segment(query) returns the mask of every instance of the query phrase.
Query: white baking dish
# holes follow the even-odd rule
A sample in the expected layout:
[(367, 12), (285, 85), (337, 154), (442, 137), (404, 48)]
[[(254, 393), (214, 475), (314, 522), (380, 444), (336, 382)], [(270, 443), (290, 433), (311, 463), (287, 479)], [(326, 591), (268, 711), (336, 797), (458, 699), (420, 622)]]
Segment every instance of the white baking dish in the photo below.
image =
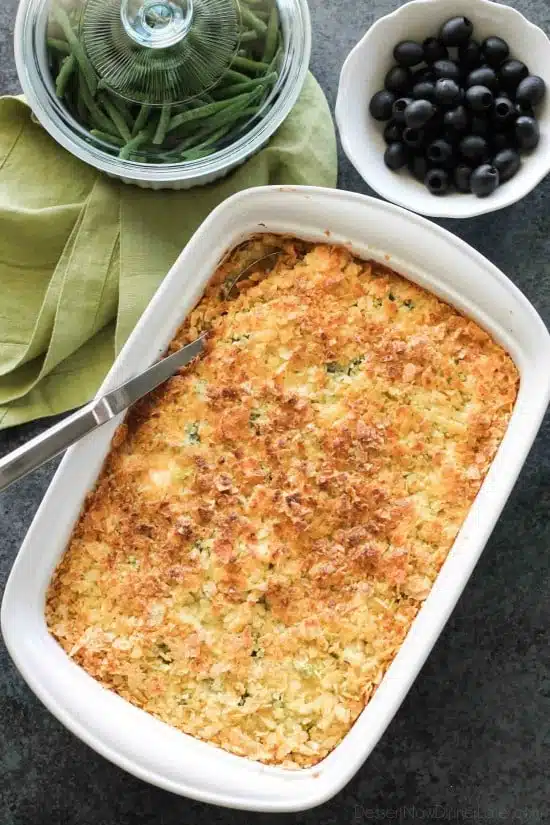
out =
[(521, 374), (520, 392), (508, 431), (482, 488), (428, 598), (375, 695), (342, 743), (316, 767), (300, 771), (271, 768), (230, 754), (176, 731), (99, 686), (85, 671), (73, 663), (47, 632), (43, 612), (45, 592), (53, 570), (65, 548), (87, 491), (93, 486), (116, 426), (110, 425), (70, 450), (63, 461), (27, 535), (8, 582), (2, 608), (2, 627), (8, 650), (31, 688), (58, 719), (95, 750), (136, 776), (171, 791), (215, 804), (260, 811), (297, 811), (318, 805), (337, 793), (361, 766), (390, 722), (444, 626), (473, 569), (518, 476), (550, 399), (550, 336), (537, 313), (515, 286), (498, 270), (466, 244), (423, 218), (384, 202), (349, 193), (311, 188), (263, 188), (241, 192), (216, 209), (197, 232), (163, 283), (104, 384), (105, 391), (149, 364), (164, 350), (186, 313), (194, 305), (223, 253), (252, 233), (264, 230), (296, 234), (307, 239), (347, 243), (361, 256), (388, 259), (391, 266), (450, 302), (480, 323), (510, 352)]

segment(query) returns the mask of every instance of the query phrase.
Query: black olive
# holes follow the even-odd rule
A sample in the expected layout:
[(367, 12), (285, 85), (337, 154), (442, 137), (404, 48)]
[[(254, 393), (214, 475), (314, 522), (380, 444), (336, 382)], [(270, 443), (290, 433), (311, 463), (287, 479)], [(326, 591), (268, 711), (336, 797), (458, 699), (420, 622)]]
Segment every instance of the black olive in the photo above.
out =
[(449, 165), (453, 159), (453, 147), (446, 139), (439, 138), (428, 145), (426, 152), (428, 159), (439, 166), (443, 167)]
[(392, 120), (389, 121), (384, 130), (384, 139), (388, 144), (400, 141), (402, 137), (403, 126)]
[(493, 94), (488, 87), (480, 85), (475, 85), (467, 89), (466, 94), (466, 103), (471, 110), (477, 113), (487, 112), (492, 108), (494, 100)]
[(456, 168), (454, 172), (454, 181), (456, 189), (460, 192), (465, 193), (470, 193), (470, 182), (472, 170), (468, 165), (460, 163)]
[[(453, 154), (456, 154), (458, 151), (458, 146), (461, 138), (464, 133), (459, 132), (454, 129), (450, 127), (446, 127), (440, 133), (439, 137), (449, 144), (453, 150)], [(435, 138), (436, 140), (439, 138)]]
[(517, 143), (514, 131), (509, 130), (507, 131), (501, 131), (493, 132), (490, 138), (491, 148), (494, 153), (498, 153), (506, 149), (514, 149), (517, 145)]
[(413, 98), (418, 99), (424, 99), (428, 100), (432, 102), (435, 100), (435, 83), (428, 81), (422, 81), (417, 83), (413, 86), (412, 93)]
[(457, 82), (449, 78), (441, 78), (437, 80), (435, 87), (435, 102), (442, 105), (450, 105), (457, 104), (460, 100), (462, 96), (462, 92)]
[(499, 88), (498, 78), (493, 68), (487, 66), (483, 66), (471, 71), (466, 78), (466, 88), (474, 86), (484, 86), (490, 89), (493, 93), (497, 93)]
[(527, 66), (520, 61), (513, 59), (509, 59), (504, 62), (499, 69), (499, 78), (502, 89), (512, 94), (514, 93), (522, 80), (528, 76), (529, 72)]
[(456, 107), (446, 112), (444, 116), (444, 122), (446, 126), (458, 132), (463, 132), (469, 127), (469, 119), (467, 110), (463, 105), (459, 105)]
[(396, 122), (404, 124), (405, 122), (405, 111), (408, 106), (413, 102), (412, 98), (404, 97), (396, 99), (393, 105), (392, 110), (393, 117)]
[(489, 157), (488, 144), (486, 139), (478, 135), (474, 135), (470, 134), (461, 140), (459, 146), (459, 151), (464, 158), (475, 163), (480, 163)]
[(401, 66), (394, 66), (386, 75), (384, 84), (386, 89), (399, 97), (404, 95), (408, 92), (411, 85), (411, 72), (407, 69)]
[(409, 159), (408, 168), (411, 173), (418, 181), (423, 182), (430, 166), (424, 155), (414, 155)]
[(487, 197), (495, 191), (499, 184), (499, 173), (497, 169), (489, 164), (484, 164), (473, 170), (470, 181), (470, 186), (472, 193), (479, 197)]
[(465, 44), (459, 47), (458, 54), (459, 61), (464, 70), (470, 71), (480, 66), (481, 60), (481, 48), (478, 42), (471, 39)]
[(406, 148), (402, 142), (395, 142), (388, 145), (384, 155), (384, 161), (387, 167), (392, 170), (395, 171), (406, 165), (407, 161), (407, 153)]
[(406, 108), (404, 114), (405, 123), (409, 127), (416, 129), (423, 127), (431, 118), (436, 110), (434, 106), (429, 100), (413, 100)]
[(530, 104), (527, 104), (516, 102), (514, 104), (514, 111), (516, 116), (520, 116), (524, 115), (535, 118), (535, 112), (533, 108)]
[(444, 44), (436, 37), (429, 37), (423, 41), (423, 45), (424, 59), (426, 63), (430, 64), (436, 61), (446, 59), (448, 58), (448, 51)]
[(431, 67), (426, 67), (415, 70), (412, 74), (412, 81), (413, 85), (424, 81), (429, 82), (435, 83), (436, 79), (435, 73)]
[(515, 107), (512, 101), (508, 98), (499, 96), (494, 100), (494, 117), (496, 122), (500, 125), (510, 122), (516, 115)]
[(437, 78), (450, 78), (459, 84), (461, 77), (461, 72), (456, 63), (450, 60), (438, 60), (433, 65), (433, 69)]
[(487, 117), (481, 114), (474, 114), (471, 119), (470, 128), (470, 134), (477, 135), (485, 137), (489, 134), (490, 123)]
[(423, 48), (420, 44), (413, 41), (402, 41), (395, 46), (393, 53), (395, 61), (401, 66), (409, 68), (414, 66), (422, 62), (424, 58)]
[(424, 129), (407, 127), (403, 131), (403, 142), (409, 147), (413, 149), (418, 149), (425, 143), (425, 134)]
[(515, 129), (515, 133), (519, 147), (526, 150), (532, 150), (538, 145), (540, 138), (540, 130), (539, 125), (536, 119), (526, 116), (521, 116), (516, 120)]
[(502, 38), (495, 36), (490, 36), (483, 41), (482, 50), (484, 58), (489, 65), (497, 69), (508, 57), (510, 52), (508, 44)]
[(449, 188), (449, 180), (448, 173), (443, 169), (435, 169), (435, 168), (428, 171), (425, 178), (425, 185), (432, 194), (440, 196), (446, 194)]
[(470, 38), (473, 32), (473, 24), (467, 17), (454, 17), (445, 22), (441, 28), (439, 34), (439, 38), (444, 45), (452, 47), (456, 47), (466, 43)]
[(518, 86), (516, 92), (516, 100), (519, 104), (526, 105), (537, 106), (544, 99), (546, 92), (546, 85), (544, 80), (538, 76), (528, 76), (521, 81)]
[(521, 165), (521, 159), (518, 152), (511, 148), (506, 148), (497, 153), (493, 159), (493, 165), (499, 172), (500, 183), (503, 183), (511, 179), (518, 171)]
[(425, 128), (430, 140), (433, 140), (440, 136), (444, 126), (444, 114), (442, 109), (436, 107), (432, 118), (426, 123)]
[(372, 98), (369, 105), (369, 112), (374, 119), (381, 121), (389, 120), (392, 114), (392, 107), (395, 101), (395, 95), (387, 90), (378, 91)]

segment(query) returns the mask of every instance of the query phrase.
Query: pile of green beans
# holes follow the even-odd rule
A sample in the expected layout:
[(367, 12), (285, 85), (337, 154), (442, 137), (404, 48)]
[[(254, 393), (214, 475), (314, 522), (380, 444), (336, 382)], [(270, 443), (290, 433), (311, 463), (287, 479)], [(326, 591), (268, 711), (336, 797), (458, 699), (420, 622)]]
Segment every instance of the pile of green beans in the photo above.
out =
[(240, 0), (241, 32), (239, 49), (231, 65), (216, 86), (182, 104), (155, 106), (127, 101), (106, 88), (96, 73), (86, 53), (79, 31), (79, 13), (64, 6), (58, 0), (52, 7), (48, 30), (47, 52), (57, 97), (62, 100), (68, 111), (96, 142), (101, 142), (103, 149), (125, 160), (149, 163), (177, 163), (204, 158), (229, 145), (244, 133), (245, 128), (258, 113), (277, 82), (282, 54), (282, 36), (276, 0)]

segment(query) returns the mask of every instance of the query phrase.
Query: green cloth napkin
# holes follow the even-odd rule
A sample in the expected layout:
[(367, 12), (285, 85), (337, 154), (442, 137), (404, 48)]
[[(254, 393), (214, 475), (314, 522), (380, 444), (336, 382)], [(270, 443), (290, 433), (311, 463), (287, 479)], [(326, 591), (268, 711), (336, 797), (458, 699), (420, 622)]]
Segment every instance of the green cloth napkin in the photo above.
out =
[(297, 105), (268, 145), (230, 176), (209, 186), (181, 192), (144, 190), (112, 180), (86, 165), (58, 146), (31, 117), (30, 110), (20, 98), (0, 98), (0, 429), (72, 409), (92, 398), (150, 299), (191, 235), (215, 206), (234, 193), (248, 187), (269, 184), (305, 184), (335, 187), (337, 175), (336, 139), (327, 101), (314, 78), (309, 75)]

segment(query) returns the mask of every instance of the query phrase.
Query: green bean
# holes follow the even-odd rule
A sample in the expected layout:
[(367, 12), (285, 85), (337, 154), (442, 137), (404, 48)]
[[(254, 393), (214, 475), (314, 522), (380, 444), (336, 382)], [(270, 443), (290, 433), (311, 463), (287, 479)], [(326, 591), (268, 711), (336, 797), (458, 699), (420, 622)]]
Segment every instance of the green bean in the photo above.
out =
[(242, 56), (238, 56), (233, 59), (232, 66), (235, 68), (250, 72), (263, 71), (269, 70), (269, 64), (264, 62), (256, 61)]
[(82, 87), (86, 85), (84, 80), (80, 72), (78, 73), (77, 94), (77, 112), (80, 123), (85, 124), (87, 120), (87, 111), (85, 103)]
[(238, 121), (244, 117), (249, 117), (257, 112), (257, 107), (254, 106), (244, 109), (240, 106), (229, 107), (210, 117), (206, 123), (199, 129), (179, 143), (175, 148), (163, 154), (163, 158), (167, 160), (175, 159), (187, 150), (194, 148), (220, 129), (221, 137), (225, 136), (231, 132)]
[(249, 76), (240, 72), (228, 69), (223, 76), (222, 82), (225, 83), (226, 80), (229, 80), (233, 83), (245, 82), (249, 80)]
[(253, 42), (258, 40), (258, 36), (257, 32), (253, 30), (248, 30), (250, 31), (245, 31), (241, 34), (240, 38), (240, 42), (243, 43)]
[(117, 131), (112, 121), (99, 107), (94, 100), (85, 79), (82, 76), (82, 81), (80, 85), (80, 93), (90, 116), (90, 125), (108, 133), (112, 131)]
[(269, 11), (272, 4), (272, 0), (240, 0), (241, 6), (251, 7), (252, 11), (259, 17), (265, 16), (267, 20), (269, 16)]
[[(172, 162), (181, 159), (187, 160), (194, 159), (190, 156), (198, 151), (202, 157), (205, 149), (211, 150), (205, 154), (211, 154), (213, 150), (212, 146), (232, 131), (225, 125), (220, 128), (204, 130), (201, 136), (201, 142), (197, 143), (198, 133), (193, 137), (183, 142), (174, 149), (168, 152), (162, 153), (162, 159), (168, 162)], [(256, 108), (251, 111), (256, 111)]]
[(79, 23), (80, 19), (80, 10), (75, 7), (73, 7), (68, 10), (68, 17), (72, 25), (76, 28)]
[(210, 137), (198, 145), (181, 154), (182, 158), (187, 160), (194, 159), (189, 156), (193, 153), (203, 153), (206, 149), (211, 150), (207, 153), (210, 154), (213, 146), (216, 143), (227, 134), (227, 127), (223, 127), (211, 133)]
[(241, 3), (241, 16), (244, 23), (252, 28), (261, 36), (265, 35), (267, 31), (267, 26), (265, 22), (258, 17), (256, 13), (255, 13), (246, 6)]
[(92, 129), (89, 133), (98, 139), (117, 147), (124, 147), (124, 141), (117, 136), (96, 129)]
[(223, 99), (232, 98), (237, 95), (250, 91), (260, 86), (267, 86), (276, 80), (278, 76), (276, 72), (272, 72), (262, 77), (248, 80), (247, 82), (237, 84), (220, 89), (216, 95), (216, 99)]
[[(220, 128), (219, 133), (215, 132), (215, 141), (211, 138), (210, 142), (214, 142), (218, 143), (221, 139), (235, 134), (239, 126), (249, 121), (252, 117), (258, 113), (258, 106), (251, 106), (234, 113), (232, 120), (224, 126)], [(208, 137), (208, 133), (202, 136), (204, 138)]]
[(70, 80), (76, 68), (77, 63), (74, 54), (71, 54), (63, 59), (59, 73), (56, 80), (56, 94), (58, 98), (62, 99), (67, 91)]
[(48, 48), (60, 54), (64, 55), (68, 55), (71, 53), (71, 49), (67, 41), (55, 38), (47, 38), (47, 44)]
[(147, 130), (143, 130), (128, 141), (123, 147), (119, 153), (119, 159), (128, 159), (133, 152), (147, 142), (150, 136), (150, 132)]
[(179, 126), (188, 123), (203, 119), (222, 110), (231, 104), (241, 100), (248, 100), (250, 95), (246, 94), (235, 97), (232, 101), (220, 101), (205, 105), (197, 109), (186, 111), (172, 118), (168, 126), (167, 132), (171, 132)]
[(262, 61), (269, 64), (270, 64), (274, 57), (277, 50), (279, 29), (279, 17), (276, 3), (274, 3), (269, 19)]
[[(187, 136), (172, 149), (167, 152), (167, 154), (176, 157), (188, 149), (193, 148), (212, 133), (220, 128), (220, 124), (216, 122), (213, 124), (208, 123), (203, 127), (192, 134)], [(228, 128), (227, 124), (224, 124), (224, 128)]]
[(91, 93), (95, 95), (97, 88), (97, 79), (96, 74), (87, 56), (83, 46), (73, 29), (70, 21), (64, 9), (55, 3), (52, 7), (52, 14), (62, 29), (73, 53), (77, 61)]
[(272, 60), (269, 67), (270, 72), (275, 71), (277, 66), (279, 62), (283, 51), (281, 42), (280, 41), (280, 37), (278, 37), (277, 44), (277, 49), (275, 55)]
[(110, 100), (122, 117), (130, 130), (132, 129), (134, 124), (134, 120), (131, 114), (127, 103), (119, 96), (115, 94), (110, 94), (109, 96)]
[(182, 142), (185, 148), (192, 148), (198, 142), (207, 137), (213, 129), (217, 129), (223, 126), (228, 131), (234, 124), (236, 120), (241, 118), (244, 112), (251, 113), (255, 113), (256, 109), (253, 107), (244, 107), (240, 104), (236, 104), (210, 117), (201, 130), (195, 133)]
[(173, 115), (181, 113), (189, 108), (193, 109), (198, 108), (208, 102), (212, 102), (200, 97), (193, 98), (189, 100), (184, 104), (181, 104), (173, 107)]
[(149, 118), (152, 108), (149, 104), (143, 104), (140, 108), (138, 115), (134, 123), (131, 133), (134, 138), (145, 126)]
[(210, 147), (200, 150), (190, 150), (189, 152), (181, 154), (181, 159), (188, 162), (201, 159), (207, 157), (212, 154), (212, 149)]
[(172, 106), (166, 103), (162, 108), (159, 121), (153, 140), (153, 144), (158, 145), (162, 145), (166, 137), (166, 135), (171, 116)]
[(73, 112), (77, 110), (77, 105), (78, 95), (77, 91), (78, 77), (78, 73), (75, 69), (68, 78), (66, 88), (63, 94), (62, 98), (66, 103), (70, 111)]
[(113, 103), (110, 96), (104, 93), (100, 93), (98, 96), (98, 101), (101, 105), (115, 126), (117, 131), (124, 140), (124, 141), (129, 142), (132, 136), (124, 118)]

